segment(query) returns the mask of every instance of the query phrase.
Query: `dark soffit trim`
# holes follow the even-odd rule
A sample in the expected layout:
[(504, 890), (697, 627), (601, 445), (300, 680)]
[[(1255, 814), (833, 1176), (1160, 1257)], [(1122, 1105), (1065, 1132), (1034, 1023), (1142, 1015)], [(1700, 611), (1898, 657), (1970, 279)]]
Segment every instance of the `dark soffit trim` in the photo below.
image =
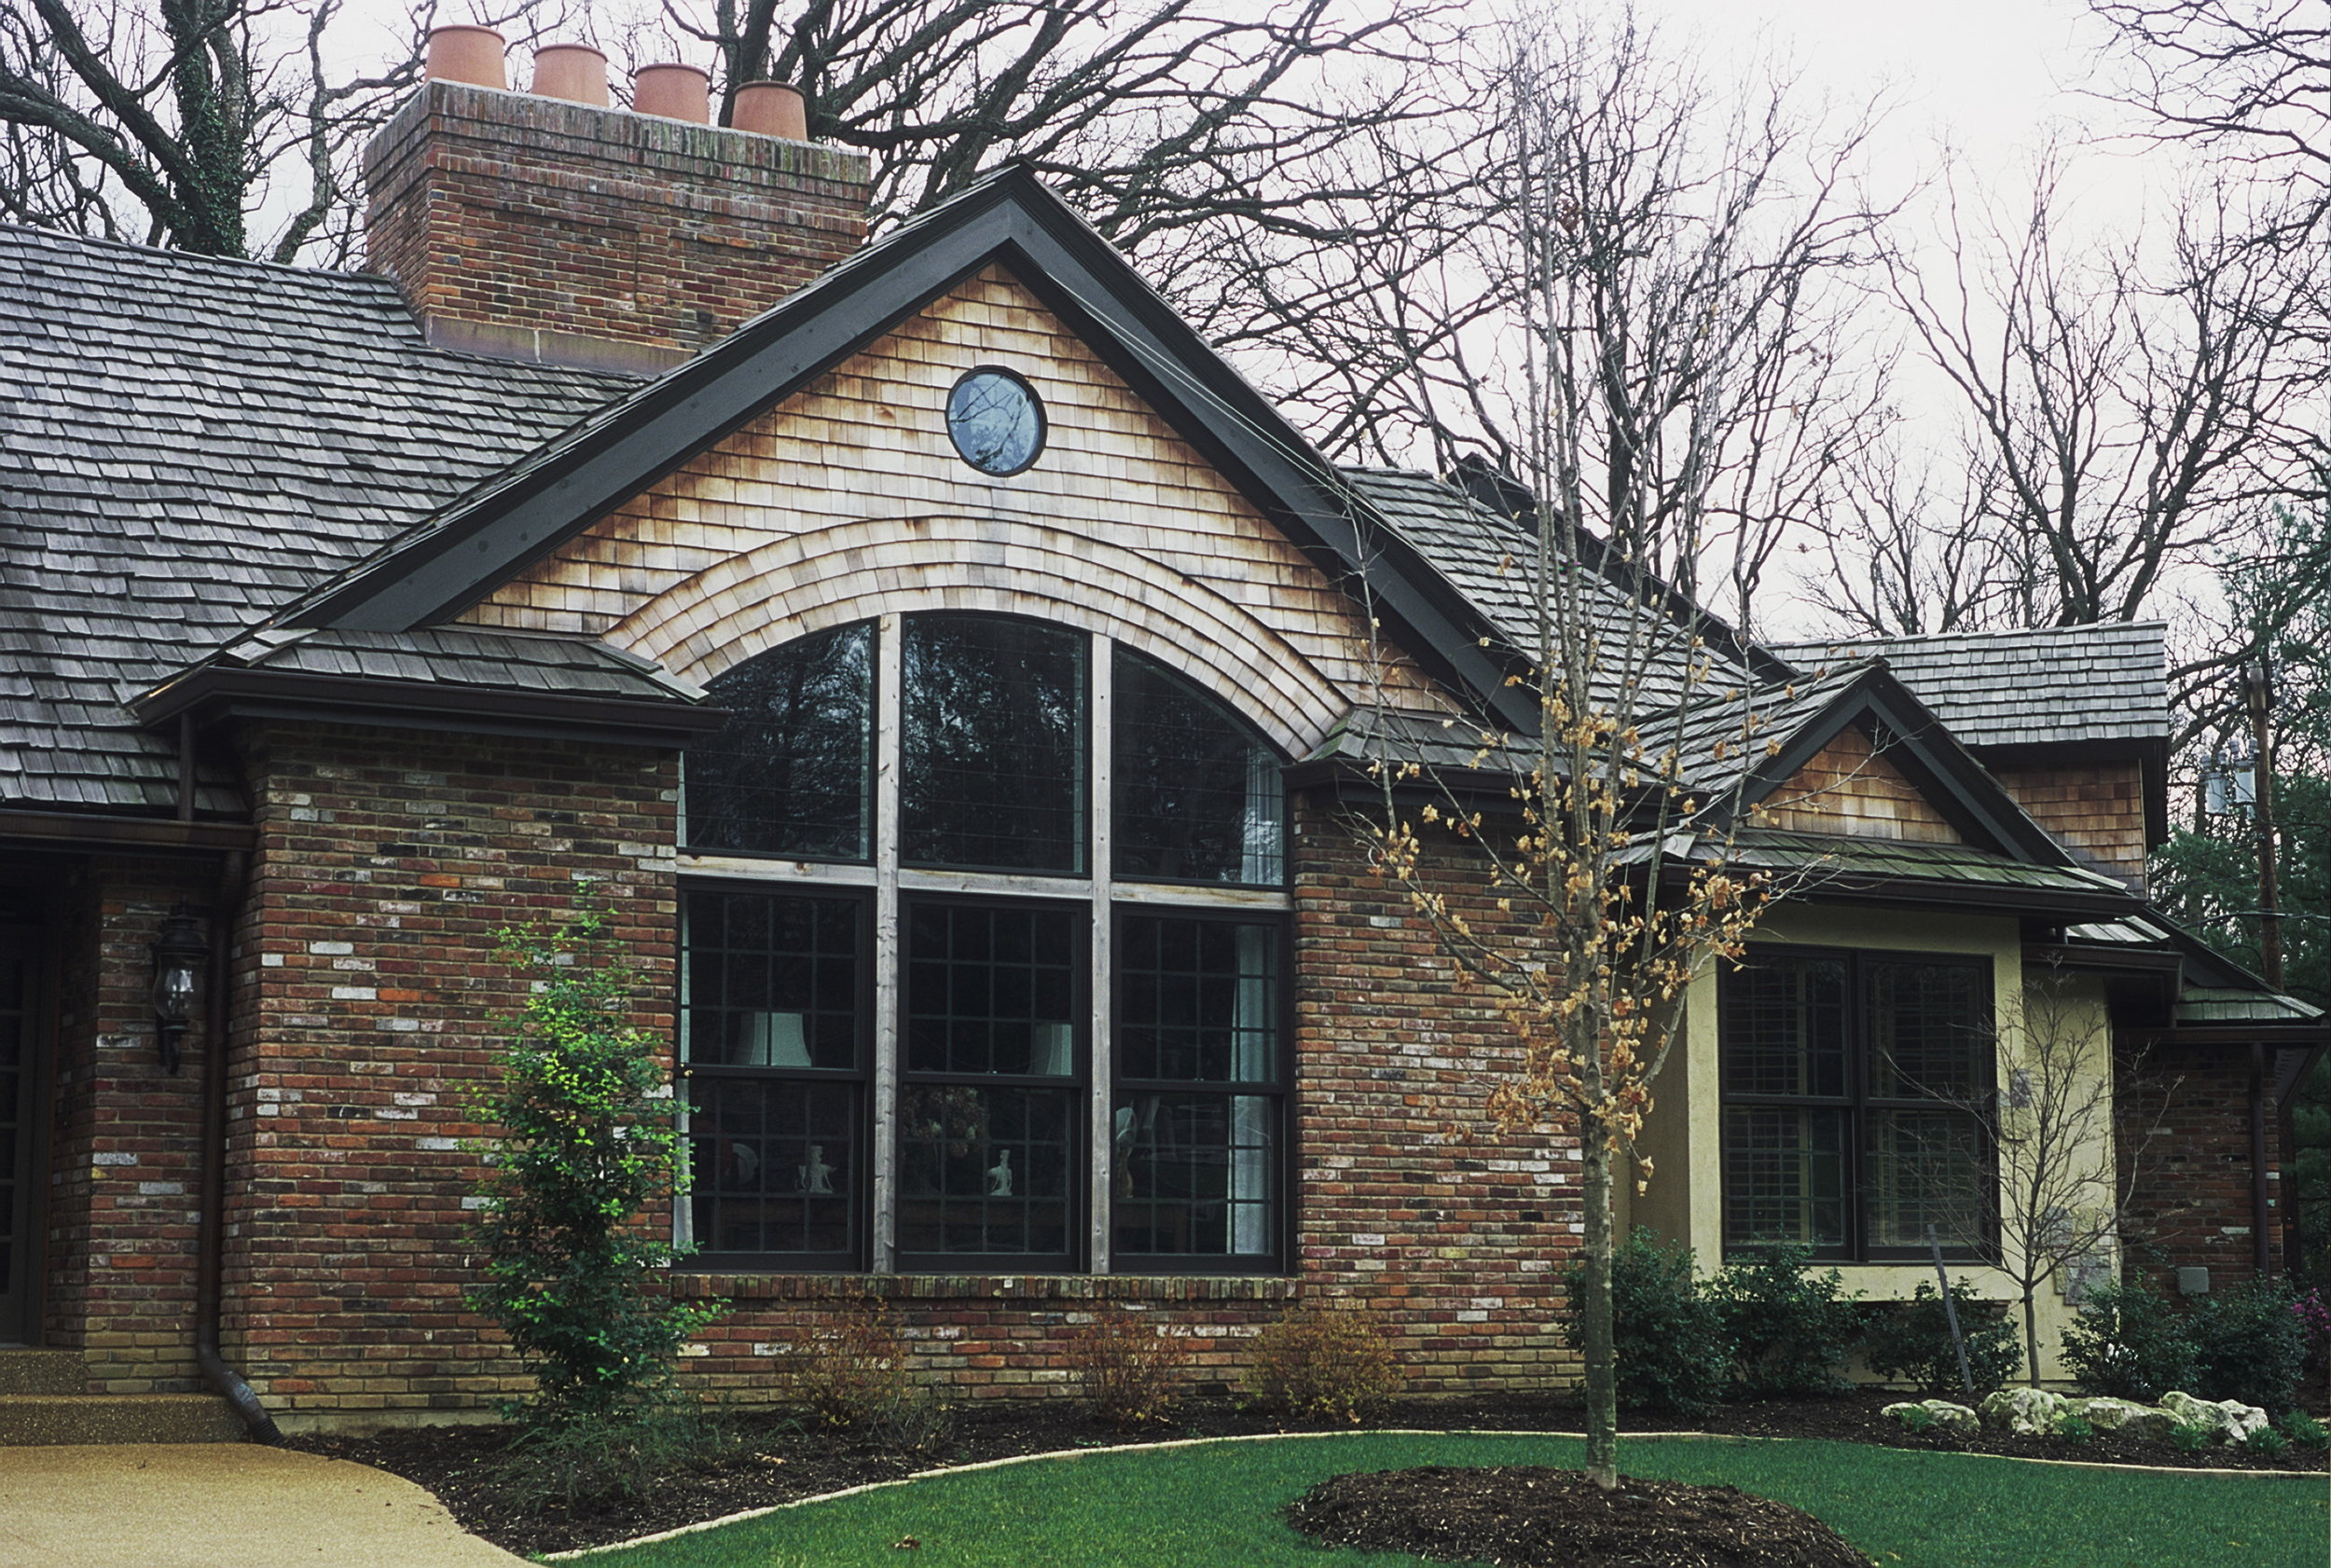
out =
[(288, 610), (281, 625), (403, 631), (456, 615), (696, 453), (710, 447), (984, 267), (1000, 262), (1055, 310), (1334, 581), (1365, 583), (1393, 634), (1442, 679), (1469, 690), (1507, 722), (1525, 729), (1535, 722), (1535, 702), (1505, 681), (1513, 669), (1494, 653), (1494, 631), (1473, 605), (1391, 530), (1276, 408), (1207, 345), (1101, 236), (1026, 171), (1014, 167), (900, 228), (685, 364), (584, 423), (456, 504), (434, 528), (393, 546)]
[(255, 829), (248, 823), (126, 817), (0, 807), (0, 841), (28, 841), (53, 847), (120, 848), (211, 853), (253, 849), (257, 842)]
[(523, 692), (216, 666), (200, 667), (131, 703), (132, 712), (149, 727), (189, 711), (201, 720), (233, 716), (430, 728), (551, 738), (582, 739), (673, 749), (721, 727), (730, 717), (728, 710), (697, 706), (557, 693)]

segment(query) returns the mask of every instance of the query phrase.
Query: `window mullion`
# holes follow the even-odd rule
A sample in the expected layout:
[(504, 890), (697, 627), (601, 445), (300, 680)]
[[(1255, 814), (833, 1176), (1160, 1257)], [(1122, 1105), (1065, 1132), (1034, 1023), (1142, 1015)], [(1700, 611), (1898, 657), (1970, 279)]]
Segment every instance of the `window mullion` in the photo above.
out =
[(896, 1256), (897, 1112), (900, 1057), (900, 779), (903, 664), (900, 615), (881, 616), (877, 640), (875, 841), (876, 878), (872, 1192), (872, 1269), (878, 1273), (894, 1272)]
[(1091, 903), (1090, 1021), (1087, 1063), (1089, 1087), (1089, 1218), (1088, 1266), (1095, 1274), (1110, 1272), (1111, 1175), (1114, 1156), (1112, 1024), (1115, 989), (1111, 963), (1113, 927), (1110, 906), (1113, 871), (1111, 840), (1113, 736), (1112, 727), (1114, 650), (1108, 639), (1096, 637), (1088, 660), (1090, 793), (1088, 805)]

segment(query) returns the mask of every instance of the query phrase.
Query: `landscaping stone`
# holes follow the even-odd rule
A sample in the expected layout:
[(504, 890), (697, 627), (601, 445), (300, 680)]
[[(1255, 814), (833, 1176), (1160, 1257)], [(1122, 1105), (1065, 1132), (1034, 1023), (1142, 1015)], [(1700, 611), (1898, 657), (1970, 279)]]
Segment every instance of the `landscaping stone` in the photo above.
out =
[(1902, 1402), (1884, 1407), (1881, 1414), (1907, 1425), (1903, 1413), (1913, 1410), (1924, 1411), (1934, 1427), (1959, 1436), (1970, 1436), (1979, 1431), (1982, 1423), (1976, 1410), (1966, 1406), (1943, 1399), (1931, 1399), (1920, 1402)]
[(2074, 1412), (2085, 1420), (2099, 1433), (2118, 1433), (2147, 1439), (2165, 1439), (2178, 1419), (2160, 1408), (2115, 1397), (2096, 1397), (2074, 1401)]
[(2177, 1423), (2209, 1426), (2221, 1443), (2240, 1443), (2269, 1424), (2266, 1410), (2233, 1400), (2205, 1401), (2177, 1390), (2165, 1395), (2159, 1407)]
[(2026, 1387), (1995, 1391), (1982, 1402), (1981, 1418), (1984, 1424), (2006, 1429), (2012, 1434), (2023, 1436), (2045, 1436), (2053, 1434), (2072, 1402), (2063, 1396), (2040, 1389)]

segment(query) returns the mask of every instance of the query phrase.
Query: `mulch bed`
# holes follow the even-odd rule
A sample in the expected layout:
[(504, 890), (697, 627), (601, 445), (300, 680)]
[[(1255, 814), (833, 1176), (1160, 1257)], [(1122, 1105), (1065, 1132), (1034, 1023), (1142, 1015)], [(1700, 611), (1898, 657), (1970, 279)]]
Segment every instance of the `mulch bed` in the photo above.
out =
[(1618, 1489), (1605, 1492), (1579, 1472), (1538, 1466), (1425, 1467), (1336, 1476), (1314, 1487), (1286, 1511), (1290, 1525), (1326, 1544), (1406, 1553), (1435, 1560), (1490, 1562), (1508, 1568), (1867, 1568), (1870, 1561), (1810, 1513), (1727, 1486), (1706, 1486), (1621, 1477)]
[[(958, 1410), (942, 1437), (919, 1453), (810, 1429), (781, 1414), (738, 1417), (740, 1440), (728, 1458), (691, 1472), (660, 1477), (638, 1495), (572, 1503), (517, 1489), (507, 1428), (487, 1425), (389, 1430), (365, 1437), (311, 1435), (291, 1441), (297, 1450), (372, 1465), (414, 1480), (434, 1493), (465, 1528), (521, 1555), (592, 1546), (860, 1485), (965, 1463), (1137, 1440), (1232, 1436), (1286, 1430), (1349, 1430), (1290, 1426), (1217, 1397), (1191, 1400), (1174, 1424), (1128, 1438), (1096, 1419), (1081, 1402), (1068, 1400), (987, 1401)], [(1962, 1440), (1938, 1432), (1911, 1435), (1877, 1412), (1899, 1394), (1858, 1391), (1834, 1397), (1727, 1405), (1694, 1422), (1650, 1410), (1623, 1412), (1621, 1432), (1696, 1430), (1717, 1434), (1849, 1440), (1920, 1450), (2167, 1465), (2324, 1470), (2325, 1455), (2294, 1449), (2269, 1462), (2241, 1450), (2214, 1447), (2198, 1451), (2102, 1434), (2088, 1443), (1991, 1434)], [(1438, 1429), (1579, 1430), (1581, 1413), (1573, 1402), (1512, 1396), (1403, 1402), (1372, 1425)]]

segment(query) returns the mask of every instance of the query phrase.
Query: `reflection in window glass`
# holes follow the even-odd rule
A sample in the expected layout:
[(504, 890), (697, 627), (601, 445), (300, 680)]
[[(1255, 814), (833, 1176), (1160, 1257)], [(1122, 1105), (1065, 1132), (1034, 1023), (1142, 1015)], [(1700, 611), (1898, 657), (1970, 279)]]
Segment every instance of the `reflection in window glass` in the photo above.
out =
[(1790, 1244), (1828, 1251), (1847, 1246), (1845, 1197), (1845, 1110), (1734, 1106), (1726, 1109), (1724, 1127), (1724, 1219), (1729, 1247)]
[(1284, 794), (1276, 756), (1215, 701), (1184, 683), (1150, 660), (1119, 647), (1113, 663), (1113, 873), (1120, 878), (1276, 885), (1282, 880), (1282, 823)]
[(1119, 919), (1117, 939), (1116, 1094), (1112, 1113), (1112, 1245), (1121, 1256), (1264, 1257), (1277, 1248), (1281, 1147), (1279, 1038), (1278, 928), (1266, 923), (1130, 915)]
[(971, 465), (992, 475), (1008, 476), (1029, 467), (1041, 453), (1046, 434), (1042, 407), (1033, 390), (1017, 376), (1000, 370), (982, 369), (968, 373), (952, 388), (946, 408), (947, 430), (957, 451)]
[[(1059, 908), (949, 902), (910, 904), (905, 915), (905, 1079), (900, 1090), (898, 1246), (906, 1254), (979, 1254), (1068, 1259), (1075, 1252), (1072, 1230), (1082, 1142), (1079, 1138), (1078, 981), (1090, 953), (1081, 915)], [(1055, 1080), (1059, 1085), (981, 1081), (994, 1079)]]
[(709, 683), (712, 703), (736, 714), (717, 734), (691, 748), (686, 758), (686, 834), (689, 846), (861, 860), (869, 855), (874, 626), (862, 624), (802, 638), (735, 667)]
[(779, 1254), (846, 1267), (861, 1262), (858, 1231), (863, 1176), (864, 1093), (860, 1005), (861, 904), (848, 899), (694, 891), (686, 899), (687, 956), (683, 983), (683, 1045), (692, 1176), (690, 1208), (694, 1243), (708, 1254)]
[(917, 615), (903, 622), (901, 804), (902, 856), (915, 865), (1072, 873), (1083, 870), (1085, 640), (1081, 633), (1034, 623), (979, 616)]

